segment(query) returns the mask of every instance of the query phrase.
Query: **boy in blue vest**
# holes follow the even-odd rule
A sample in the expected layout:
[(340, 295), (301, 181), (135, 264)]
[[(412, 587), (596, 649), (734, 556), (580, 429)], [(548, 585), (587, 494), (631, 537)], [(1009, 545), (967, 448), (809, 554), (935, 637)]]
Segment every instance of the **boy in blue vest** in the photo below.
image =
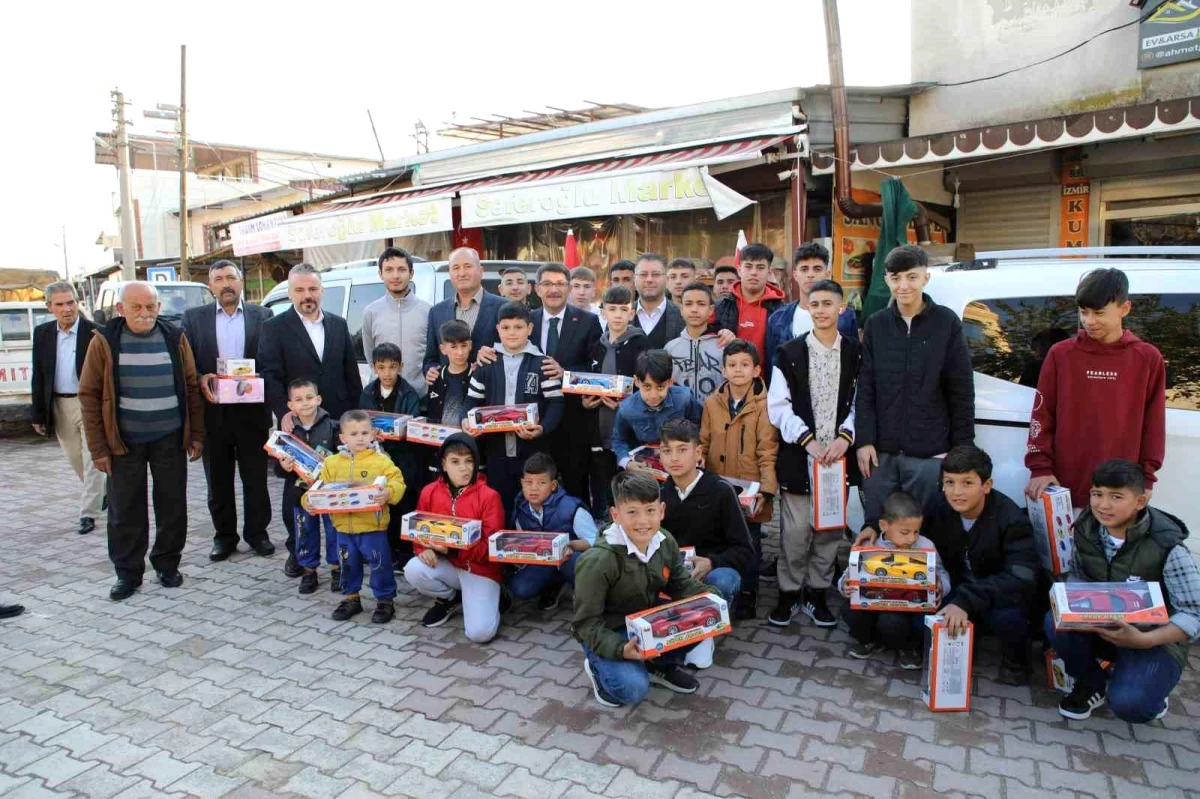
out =
[[(514, 433), (492, 433), (483, 435), (482, 447), (488, 484), (502, 496), (506, 519), (512, 519), (514, 503), (519, 492), (524, 461), (531, 454), (545, 450), (545, 438), (556, 431), (562, 419), (564, 401), (560, 379), (544, 376), (543, 366), (547, 360), (541, 351), (529, 341), (533, 328), (530, 309), (524, 303), (508, 302), (498, 310), (497, 321), (498, 340), (493, 362), (479, 367), (471, 374), (467, 394), (466, 409), (485, 406), (538, 403), (539, 423), (523, 426)], [(464, 419), (463, 429), (474, 435)]]
[[(1056, 631), (1052, 612), (1045, 617), (1046, 641), (1062, 659), (1067, 673), (1075, 680), (1072, 693), (1060, 701), (1059, 712), (1065, 718), (1083, 720), (1107, 701), (1114, 715), (1128, 723), (1143, 723), (1163, 718), (1168, 712), (1168, 696), (1179, 681), (1188, 656), (1188, 645), (1200, 636), (1200, 569), (1184, 543), (1189, 533), (1180, 519), (1149, 506), (1145, 474), (1140, 464), (1118, 459), (1102, 462), (1094, 471), (1089, 503), (1073, 526), (1075, 552), (1067, 582), (1159, 582), (1170, 613), (1170, 624), (1143, 630), (1122, 622), (1093, 631)], [(1098, 657), (1115, 664), (1107, 675), (1097, 663)]]
[(577, 558), (595, 542), (597, 526), (589, 509), (580, 499), (569, 495), (559, 486), (557, 465), (551, 456), (545, 453), (535, 453), (525, 461), (521, 485), (521, 495), (516, 498), (513, 523), (518, 530), (528, 531), (566, 533), (570, 535), (570, 558), (559, 567), (528, 565), (520, 567), (511, 577), (509, 587), (515, 599), (530, 599), (538, 595), (538, 609), (549, 612), (557, 608), (564, 583), (574, 586), (574, 571)]

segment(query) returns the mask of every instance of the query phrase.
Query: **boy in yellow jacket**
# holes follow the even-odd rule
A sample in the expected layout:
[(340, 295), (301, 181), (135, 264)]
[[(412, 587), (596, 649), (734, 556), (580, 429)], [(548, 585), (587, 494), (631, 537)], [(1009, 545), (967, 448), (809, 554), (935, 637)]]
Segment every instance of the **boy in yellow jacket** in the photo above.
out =
[[(344, 599), (332, 613), (332, 620), (346, 620), (363, 611), (359, 593), (362, 584), (364, 563), (370, 563), (370, 582), (377, 604), (371, 620), (378, 624), (388, 623), (394, 616), (394, 598), (397, 592), (387, 533), (389, 518), (388, 506), (398, 503), (404, 495), (406, 488), (401, 472), (375, 444), (370, 418), (364, 410), (350, 410), (341, 415), (339, 436), (343, 445), (338, 453), (325, 458), (320, 477), (323, 483), (349, 482), (369, 485), (382, 475), (387, 484), (378, 488), (373, 499), (384, 506), (382, 510), (330, 514), (337, 533)], [(302, 501), (308, 509), (307, 493)]]

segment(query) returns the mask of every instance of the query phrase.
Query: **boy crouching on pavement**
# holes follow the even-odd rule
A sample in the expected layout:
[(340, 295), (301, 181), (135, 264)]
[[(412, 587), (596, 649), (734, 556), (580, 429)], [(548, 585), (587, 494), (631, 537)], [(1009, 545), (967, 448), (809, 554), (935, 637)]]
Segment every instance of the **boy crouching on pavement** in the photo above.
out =
[[(374, 433), (369, 416), (363, 410), (350, 410), (341, 415), (339, 436), (343, 446), (338, 453), (327, 457), (322, 464), (321, 482), (372, 483), (382, 475), (387, 483), (377, 489), (373, 498), (385, 506), (382, 510), (329, 514), (338, 533), (339, 558), (342, 565), (342, 590), (345, 597), (330, 616), (337, 621), (347, 620), (363, 611), (359, 593), (363, 579), (364, 564), (369, 562), (371, 570), (371, 586), (377, 605), (371, 620), (378, 624), (388, 623), (394, 616), (394, 599), (397, 589), (391, 561), (391, 551), (387, 537), (389, 514), (387, 505), (398, 503), (406, 490), (401, 472), (374, 443)], [(307, 493), (302, 501), (307, 509)]]
[(676, 539), (661, 529), (663, 510), (658, 482), (649, 475), (623, 471), (612, 480), (614, 524), (605, 529), (594, 546), (582, 555), (576, 567), (573, 632), (584, 648), (584, 669), (598, 702), (607, 708), (639, 704), (647, 695), (651, 682), (678, 693), (693, 694), (699, 686), (695, 678), (681, 666), (689, 647), (673, 650), (653, 659), (644, 659), (634, 640), (626, 640), (625, 617), (661, 604), (660, 593), (677, 600), (712, 591), (686, 572)]

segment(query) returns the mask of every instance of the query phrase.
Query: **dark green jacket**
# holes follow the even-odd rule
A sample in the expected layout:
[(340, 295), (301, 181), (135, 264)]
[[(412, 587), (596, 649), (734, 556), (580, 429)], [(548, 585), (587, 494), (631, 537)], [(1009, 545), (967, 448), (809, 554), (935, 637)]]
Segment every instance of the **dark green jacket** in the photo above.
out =
[(620, 661), (627, 640), (624, 630), (626, 616), (650, 608), (659, 603), (659, 593), (665, 593), (673, 600), (716, 591), (693, 579), (683, 566), (678, 544), (668, 532), (662, 531), (664, 539), (648, 562), (644, 564), (628, 551), (614, 524), (598, 535), (596, 543), (578, 559), (575, 570), (573, 633), (578, 640), (601, 658)]

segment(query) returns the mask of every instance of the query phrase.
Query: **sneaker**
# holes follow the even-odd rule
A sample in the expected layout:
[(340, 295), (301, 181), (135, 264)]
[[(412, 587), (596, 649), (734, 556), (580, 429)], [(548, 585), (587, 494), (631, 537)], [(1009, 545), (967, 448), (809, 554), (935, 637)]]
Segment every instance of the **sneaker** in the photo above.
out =
[(767, 617), (767, 622), (772, 625), (786, 628), (801, 609), (800, 596), (799, 592), (780, 592), (778, 604)]
[(456, 591), (454, 597), (450, 599), (437, 599), (434, 604), (424, 616), (421, 623), (425, 628), (433, 628), (441, 626), (455, 613), (461, 610), (461, 592)]
[(596, 700), (600, 705), (610, 708), (619, 708), (623, 705), (607, 692), (596, 678), (591, 667), (590, 661), (585, 655), (584, 662), (584, 671), (592, 687), (593, 693)]
[(1087, 720), (1094, 710), (1105, 704), (1106, 696), (1103, 690), (1097, 690), (1077, 680), (1071, 693), (1060, 701), (1059, 708), (1060, 715), (1066, 718), (1076, 720)]
[(340, 603), (331, 614), (331, 618), (336, 621), (345, 621), (362, 612), (363, 608), (359, 597), (355, 596), (344, 600)]
[(342, 589), (341, 572), (340, 568), (331, 568), (330, 573), (330, 591), (334, 593), (340, 593)]
[(544, 612), (552, 612), (558, 608), (565, 584), (556, 581), (545, 588), (541, 593), (537, 601), (537, 609)]
[(769, 562), (764, 562), (759, 571), (759, 575), (760, 581), (773, 582), (777, 582), (778, 558), (774, 558)]
[(899, 667), (904, 670), (921, 670), (923, 661), (922, 653), (917, 649), (909, 649), (899, 651)]
[(709, 668), (713, 665), (715, 649), (715, 639), (709, 638), (701, 641), (695, 646), (689, 650), (685, 657), (684, 665), (692, 667), (698, 670), (704, 670)]
[(375, 624), (384, 624), (389, 622), (394, 618), (395, 612), (394, 603), (392, 599), (384, 599), (378, 601), (370, 621)]
[(1160, 720), (1164, 718), (1168, 715), (1169, 703), (1169, 697), (1164, 699), (1164, 706), (1162, 710), (1151, 719), (1151, 721), (1155, 721)]
[(825, 628), (837, 626), (837, 621), (827, 607), (825, 595), (825, 589), (809, 589), (804, 592), (804, 603), (802, 609), (813, 621), (816, 626)]
[(880, 644), (874, 641), (865, 643), (857, 642), (850, 648), (848, 655), (852, 658), (860, 660), (865, 660), (881, 648)]
[(316, 591), (318, 584), (318, 578), (315, 571), (307, 571), (300, 577), (299, 594), (304, 595), (311, 594)]
[(284, 575), (290, 578), (295, 578), (301, 576), (303, 572), (303, 568), (299, 564), (294, 554), (289, 554), (283, 567)]
[(646, 667), (651, 683), (664, 687), (676, 693), (685, 694), (695, 693), (698, 689), (699, 683), (688, 671), (678, 664), (658, 664), (651, 661), (646, 661)]
[(499, 601), (499, 612), (502, 615), (510, 610), (514, 601), (511, 593), (506, 586), (501, 586), (501, 595)]

